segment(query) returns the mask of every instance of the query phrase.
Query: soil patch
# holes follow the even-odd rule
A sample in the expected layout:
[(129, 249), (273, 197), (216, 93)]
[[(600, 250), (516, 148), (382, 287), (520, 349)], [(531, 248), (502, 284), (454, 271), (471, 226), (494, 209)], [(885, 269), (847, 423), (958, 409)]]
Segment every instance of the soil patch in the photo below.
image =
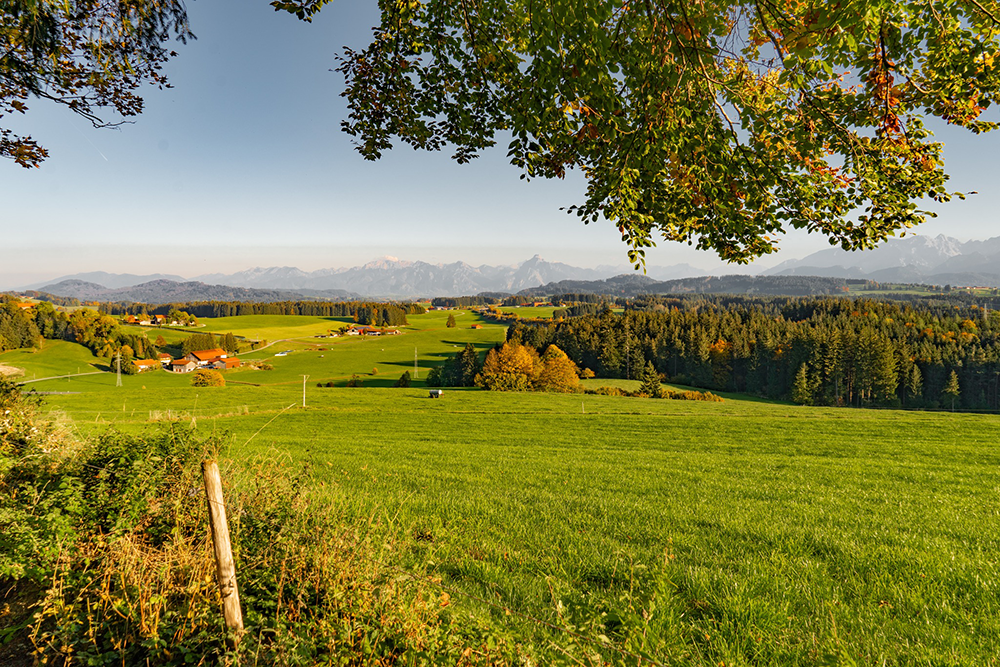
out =
[(16, 367), (4, 365), (5, 364), (0, 363), (0, 377), (10, 376), (11, 377), (15, 377), (20, 376), (24, 374), (24, 370)]

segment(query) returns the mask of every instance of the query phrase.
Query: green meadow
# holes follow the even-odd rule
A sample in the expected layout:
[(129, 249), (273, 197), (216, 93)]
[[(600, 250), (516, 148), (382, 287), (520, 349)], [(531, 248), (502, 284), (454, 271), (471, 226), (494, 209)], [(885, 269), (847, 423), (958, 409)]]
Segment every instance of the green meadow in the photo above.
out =
[[(83, 435), (110, 427), (139, 432), (169, 422), (224, 437), (223, 459), (237, 466), (268, 459), (324, 489), (332, 508), (364, 529), (385, 562), (401, 571), (441, 581), (450, 593), (453, 614), (467, 614), (537, 646), (591, 648), (568, 653), (596, 664), (789, 665), (996, 665), (1000, 654), (1000, 458), (996, 443), (998, 416), (802, 407), (729, 395), (720, 403), (566, 394), (508, 394), (446, 388), (441, 399), (430, 399), (420, 380), (409, 390), (388, 387), (417, 360), (419, 376), (470, 341), (484, 351), (503, 339), (503, 328), (492, 323), (473, 331), (474, 316), (463, 312), (455, 329), (446, 328), (447, 311), (412, 317), (403, 335), (383, 338), (311, 338), (340, 324), (323, 318), (239, 317), (204, 322), (206, 330), (284, 341), (246, 356), (274, 365), (271, 371), (227, 371), (227, 387), (195, 389), (188, 376), (157, 372), (124, 378), (120, 389), (111, 373), (29, 384), (40, 391), (79, 393), (45, 395), (45, 411)], [(73, 372), (77, 364), (102, 363), (74, 344), (49, 342), (41, 352), (0, 354), (0, 362), (34, 373)], [(632, 386), (622, 381), (593, 379), (586, 386)], [(353, 373), (362, 377), (362, 388), (342, 386)]]

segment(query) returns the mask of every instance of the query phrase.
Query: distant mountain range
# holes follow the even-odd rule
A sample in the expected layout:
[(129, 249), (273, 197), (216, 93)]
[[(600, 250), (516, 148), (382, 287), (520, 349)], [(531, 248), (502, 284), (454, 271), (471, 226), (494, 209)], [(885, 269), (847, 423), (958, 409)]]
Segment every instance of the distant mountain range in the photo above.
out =
[[(577, 267), (557, 262), (548, 262), (537, 255), (523, 263), (509, 266), (474, 266), (461, 262), (437, 264), (386, 257), (353, 268), (325, 269), (309, 272), (293, 267), (254, 268), (230, 274), (206, 274), (189, 281), (179, 276), (158, 274), (144, 276), (98, 272), (72, 275), (24, 287), (87, 300), (127, 300), (162, 302), (214, 299), (237, 300), (276, 300), (298, 298), (381, 298), (408, 299), (418, 297), (474, 295), (482, 292), (515, 293), (542, 287), (562, 292), (587, 291), (583, 284), (621, 276), (621, 281), (601, 287), (613, 294), (634, 293), (662, 281), (707, 277), (709, 272), (685, 264), (663, 267), (650, 267), (645, 277), (626, 266)], [(1000, 237), (979, 241), (962, 242), (942, 235), (935, 237), (911, 235), (901, 239), (893, 239), (873, 251), (847, 252), (836, 248), (820, 251), (801, 259), (790, 260), (762, 273), (766, 276), (810, 276), (869, 279), (884, 282), (966, 285), (1000, 287)], [(686, 291), (691, 283), (675, 288)]]
[(57, 296), (77, 298), (82, 301), (121, 302), (136, 302), (150, 304), (208, 301), (233, 301), (262, 302), (319, 298), (330, 300), (342, 300), (361, 299), (360, 295), (340, 290), (313, 291), (310, 295), (288, 290), (269, 290), (207, 284), (196, 281), (179, 282), (163, 279), (159, 279), (140, 284), (111, 289), (102, 285), (75, 279), (66, 279), (50, 285), (43, 286), (39, 291)]
[[(557, 281), (590, 281), (603, 279), (631, 271), (629, 266), (603, 266), (595, 268), (582, 268), (556, 262), (548, 262), (537, 255), (521, 264), (509, 266), (472, 266), (463, 262), (436, 264), (385, 257), (357, 267), (306, 272), (294, 267), (255, 268), (230, 274), (205, 274), (188, 281), (179, 276), (116, 274), (97, 272), (64, 276), (50, 282), (34, 284), (24, 287), (62, 296), (74, 296), (86, 300), (106, 299), (125, 300), (131, 295), (168, 290), (172, 294), (156, 297), (159, 302), (181, 300), (172, 295), (182, 293), (179, 287), (168, 287), (162, 280), (190, 286), (184, 289), (200, 294), (208, 294), (208, 286), (284, 292), (281, 298), (292, 298), (296, 295), (317, 298), (338, 298), (346, 294), (371, 298), (401, 298), (470, 295), (486, 292), (516, 293), (521, 290)], [(662, 280), (671, 277), (708, 274), (689, 265), (650, 268), (649, 275)], [(144, 292), (136, 292), (137, 287), (156, 284)], [(114, 292), (105, 296), (103, 290)]]
[(600, 281), (563, 281), (521, 291), (520, 295), (536, 297), (560, 294), (594, 294), (610, 296), (634, 297), (641, 295), (730, 294), (799, 296), (842, 295), (850, 282), (864, 283), (864, 279), (853, 279), (830, 277), (784, 275), (780, 276), (730, 275), (720, 277), (708, 276), (694, 277), (665, 281), (657, 281), (645, 276), (631, 274)]
[(1000, 287), (1000, 237), (964, 242), (942, 235), (935, 237), (912, 235), (899, 239), (894, 239), (873, 250), (861, 252), (847, 252), (837, 248), (820, 251), (801, 259), (786, 261), (763, 273), (766, 275), (802, 275), (869, 279), (883, 282)]

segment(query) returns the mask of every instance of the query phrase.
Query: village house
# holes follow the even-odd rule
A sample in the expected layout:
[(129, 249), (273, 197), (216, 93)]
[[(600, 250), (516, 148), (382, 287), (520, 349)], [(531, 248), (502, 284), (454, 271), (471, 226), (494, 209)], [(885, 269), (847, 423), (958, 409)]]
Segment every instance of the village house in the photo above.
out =
[(170, 365), (172, 361), (171, 355), (167, 353), (158, 353), (157, 357), (161, 364), (165, 365)]
[(199, 365), (205, 365), (219, 359), (225, 359), (227, 355), (226, 351), (220, 348), (215, 348), (207, 350), (192, 351), (183, 358), (193, 361)]
[(362, 335), (372, 336), (389, 335), (399, 335), (400, 331), (396, 329), (382, 329), (368, 325), (361, 325), (353, 324), (346, 332), (346, 334), (351, 336)]
[(181, 359), (169, 361), (172, 372), (189, 372), (198, 368), (208, 368), (220, 370), (226, 370), (241, 367), (241, 361), (236, 358), (229, 358), (226, 352), (220, 348), (192, 351)]
[(161, 361), (154, 359), (140, 359), (138, 360), (133, 360), (133, 364), (137, 367), (137, 372), (142, 372), (162, 367)]
[(173, 372), (182, 373), (194, 371), (199, 365), (194, 361), (185, 358), (171, 361), (171, 369)]

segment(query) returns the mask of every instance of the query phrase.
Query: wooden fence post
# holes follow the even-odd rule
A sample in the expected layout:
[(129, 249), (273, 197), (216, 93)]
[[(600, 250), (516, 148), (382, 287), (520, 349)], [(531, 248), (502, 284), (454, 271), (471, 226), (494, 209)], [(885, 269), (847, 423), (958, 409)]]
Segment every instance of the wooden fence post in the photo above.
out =
[(244, 630), (243, 622), (226, 513), (223, 497), (221, 479), (217, 462), (213, 460), (205, 460), (202, 465), (217, 571), (217, 578), (223, 602), (223, 612), (227, 627), (235, 633), (237, 644)]

